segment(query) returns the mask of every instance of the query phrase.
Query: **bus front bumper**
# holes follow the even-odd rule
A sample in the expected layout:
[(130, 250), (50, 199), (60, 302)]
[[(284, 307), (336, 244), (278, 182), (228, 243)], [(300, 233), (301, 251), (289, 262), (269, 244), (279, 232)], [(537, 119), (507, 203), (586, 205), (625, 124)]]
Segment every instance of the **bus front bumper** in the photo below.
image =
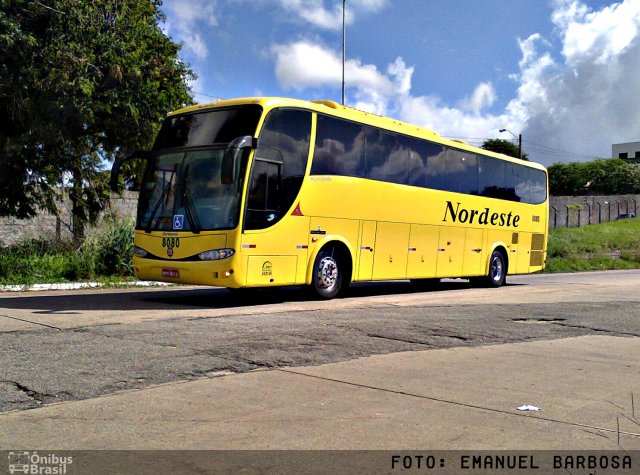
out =
[(137, 278), (141, 280), (186, 284), (217, 286), (236, 288), (243, 284), (239, 281), (242, 272), (238, 272), (239, 259), (226, 259), (218, 261), (206, 261), (202, 262), (186, 261), (163, 261), (133, 257), (133, 269)]

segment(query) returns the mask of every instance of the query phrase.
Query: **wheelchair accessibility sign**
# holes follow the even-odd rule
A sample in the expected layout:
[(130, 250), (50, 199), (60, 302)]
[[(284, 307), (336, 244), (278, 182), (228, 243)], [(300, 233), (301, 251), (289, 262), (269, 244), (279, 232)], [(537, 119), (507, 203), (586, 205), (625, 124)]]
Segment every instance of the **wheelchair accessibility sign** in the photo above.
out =
[(174, 215), (173, 218), (173, 229), (176, 230), (182, 230), (184, 226), (184, 215)]

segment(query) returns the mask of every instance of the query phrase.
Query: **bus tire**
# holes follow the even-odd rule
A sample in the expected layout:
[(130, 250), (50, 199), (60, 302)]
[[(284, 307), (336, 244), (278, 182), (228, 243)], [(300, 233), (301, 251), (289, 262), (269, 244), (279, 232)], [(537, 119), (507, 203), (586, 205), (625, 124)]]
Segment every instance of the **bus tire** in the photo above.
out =
[(313, 268), (311, 287), (315, 294), (322, 299), (331, 299), (337, 296), (341, 292), (343, 285), (345, 267), (339, 253), (333, 248), (321, 250), (316, 257)]
[(488, 287), (496, 288), (501, 286), (506, 283), (507, 267), (506, 260), (504, 254), (499, 250), (494, 250), (489, 261), (489, 268), (488, 273), (484, 280), (484, 284)]

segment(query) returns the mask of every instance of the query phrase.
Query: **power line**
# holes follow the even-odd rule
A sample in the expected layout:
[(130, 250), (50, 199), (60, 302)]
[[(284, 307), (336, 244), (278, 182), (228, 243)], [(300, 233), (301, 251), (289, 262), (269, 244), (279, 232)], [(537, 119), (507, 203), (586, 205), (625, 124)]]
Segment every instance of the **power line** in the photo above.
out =
[(223, 98), (205, 93), (204, 93), (197, 91), (192, 90), (191, 92), (195, 94), (207, 97), (213, 98), (217, 100), (223, 100)]
[[(578, 158), (598, 159), (603, 157), (564, 150), (533, 142), (523, 139), (522, 142), (523, 143), (522, 148), (525, 153), (532, 151), (545, 154), (559, 156), (565, 156), (569, 155)], [(482, 138), (476, 137), (443, 137), (450, 140), (461, 140), (471, 142), (483, 143), (488, 140), (495, 140), (495, 138), (489, 137)]]

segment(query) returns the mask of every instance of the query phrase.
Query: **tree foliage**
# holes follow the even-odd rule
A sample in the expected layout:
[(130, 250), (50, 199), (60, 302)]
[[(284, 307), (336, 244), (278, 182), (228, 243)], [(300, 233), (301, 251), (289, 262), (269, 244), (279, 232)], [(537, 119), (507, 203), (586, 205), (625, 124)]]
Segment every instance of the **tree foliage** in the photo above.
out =
[[(499, 139), (488, 139), (483, 142), (481, 147), (486, 150), (492, 151), (497, 153), (501, 153), (511, 157), (520, 158), (520, 148), (509, 140)], [(528, 160), (528, 157), (526, 153), (522, 153), (522, 160)]]
[(556, 163), (548, 168), (550, 193), (556, 196), (599, 195), (640, 194), (640, 167), (626, 162), (620, 159), (613, 159), (602, 159), (588, 162)]
[(56, 212), (55, 204), (63, 185), (73, 184), (70, 194), (74, 204), (74, 217), (81, 223), (94, 217), (103, 205), (108, 192), (101, 171), (105, 162), (130, 149), (149, 147), (162, 119), (168, 111), (192, 101), (186, 82), (194, 75), (178, 57), (179, 47), (162, 33), (159, 24), (163, 19), (159, 0), (0, 0), (0, 111), (4, 124), (0, 132), (0, 214), (26, 218), (36, 214), (39, 207)]

